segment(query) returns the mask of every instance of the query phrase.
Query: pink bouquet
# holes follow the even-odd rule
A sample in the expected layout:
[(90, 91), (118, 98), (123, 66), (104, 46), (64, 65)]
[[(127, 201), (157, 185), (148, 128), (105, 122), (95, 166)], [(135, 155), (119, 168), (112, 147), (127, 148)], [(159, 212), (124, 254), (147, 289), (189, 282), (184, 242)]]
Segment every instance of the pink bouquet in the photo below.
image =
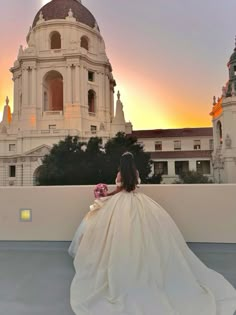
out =
[(97, 199), (101, 197), (106, 197), (108, 192), (108, 188), (106, 184), (102, 183), (100, 183), (96, 185), (94, 191), (94, 195), (96, 199)]

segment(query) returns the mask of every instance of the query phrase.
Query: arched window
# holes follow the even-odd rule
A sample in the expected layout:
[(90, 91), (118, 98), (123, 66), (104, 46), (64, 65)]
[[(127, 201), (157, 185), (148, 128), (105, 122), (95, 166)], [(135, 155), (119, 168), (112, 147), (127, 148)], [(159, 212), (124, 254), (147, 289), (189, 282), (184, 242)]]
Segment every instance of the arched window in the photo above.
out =
[(85, 36), (84, 35), (81, 39), (80, 47), (81, 46), (83, 48), (87, 50), (89, 50), (89, 47), (88, 38)]
[(61, 74), (59, 72), (55, 71), (49, 71), (44, 78), (43, 85), (43, 92), (42, 98), (43, 96), (43, 110), (46, 111), (63, 111), (63, 78)]
[(218, 121), (216, 127), (217, 137), (217, 141), (218, 145), (222, 144), (223, 143), (222, 132), (222, 126), (221, 121)]
[(89, 113), (93, 113), (91, 114), (95, 113), (95, 102), (96, 94), (93, 90), (89, 90), (88, 93), (88, 109)]
[(53, 49), (61, 49), (61, 37), (60, 33), (56, 32), (53, 32), (50, 37), (50, 48)]

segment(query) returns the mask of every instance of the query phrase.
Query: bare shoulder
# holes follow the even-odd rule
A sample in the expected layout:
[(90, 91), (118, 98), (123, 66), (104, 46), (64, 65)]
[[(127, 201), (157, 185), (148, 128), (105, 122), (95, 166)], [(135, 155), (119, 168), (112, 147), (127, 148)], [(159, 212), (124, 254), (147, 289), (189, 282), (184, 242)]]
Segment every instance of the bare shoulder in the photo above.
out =
[(117, 173), (116, 182), (121, 182), (121, 176), (120, 172)]

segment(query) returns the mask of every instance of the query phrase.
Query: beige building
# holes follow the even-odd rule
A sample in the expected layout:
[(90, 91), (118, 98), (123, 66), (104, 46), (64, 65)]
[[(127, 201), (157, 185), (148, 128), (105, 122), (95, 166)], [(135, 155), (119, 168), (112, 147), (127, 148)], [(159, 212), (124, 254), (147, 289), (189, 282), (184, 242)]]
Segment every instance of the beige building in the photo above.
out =
[(221, 183), (236, 183), (236, 46), (234, 50), (227, 65), (229, 72), (229, 79), (225, 86), (222, 89), (222, 95), (216, 100), (215, 96), (213, 103), (213, 108), (211, 113), (213, 125), (214, 144), (213, 161), (213, 169), (215, 181)]
[(174, 183), (179, 177), (178, 175), (184, 171), (193, 170), (209, 177), (209, 179), (213, 179), (213, 172), (211, 162), (211, 155), (213, 148), (213, 133), (212, 128), (184, 128), (182, 129), (169, 129), (145, 130), (133, 131), (132, 134), (138, 138), (139, 143), (143, 145), (145, 150), (151, 154), (151, 159), (154, 161), (153, 166), (153, 173), (158, 174), (162, 174), (163, 183)]
[(53, 0), (40, 9), (34, 19), (27, 36), (27, 48), (20, 46), (17, 59), (11, 69), (14, 83), (14, 110), (11, 115), (8, 97), (4, 110), (3, 119), (0, 125), (0, 185), (32, 185), (42, 158), (49, 151), (53, 144), (69, 135), (78, 136), (83, 140), (87, 140), (92, 136), (99, 136), (105, 140), (113, 136), (119, 131), (132, 132), (132, 124), (125, 122), (123, 108), (119, 93), (114, 114), (114, 88), (116, 84), (112, 72), (112, 67), (106, 54), (105, 44), (94, 16), (82, 5), (81, 1), (69, 0)]
[(114, 89), (116, 84), (112, 72), (112, 67), (106, 54), (105, 44), (94, 16), (77, 0), (53, 0), (42, 7), (36, 15), (27, 36), (27, 47), (20, 46), (17, 59), (11, 69), (14, 85), (14, 109), (12, 114), (9, 105), (9, 101), (7, 97), (2, 120), (0, 124), (0, 186), (24, 186), (33, 185), (36, 181), (42, 157), (49, 152), (53, 145), (68, 135), (79, 136), (81, 140), (87, 140), (92, 136), (100, 136), (105, 141), (120, 131), (135, 135), (146, 151), (151, 153), (151, 157), (154, 162), (153, 167), (153, 173), (161, 173), (163, 177), (163, 183), (173, 183), (181, 172), (188, 170), (193, 170), (208, 176), (216, 182), (236, 183), (236, 48), (228, 63), (229, 73), (229, 80), (223, 89), (222, 96), (217, 100), (215, 98), (211, 114), (213, 119), (213, 128), (193, 128), (158, 130), (148, 130), (132, 131), (132, 123), (126, 123), (122, 103), (118, 92), (115, 112), (114, 107)]

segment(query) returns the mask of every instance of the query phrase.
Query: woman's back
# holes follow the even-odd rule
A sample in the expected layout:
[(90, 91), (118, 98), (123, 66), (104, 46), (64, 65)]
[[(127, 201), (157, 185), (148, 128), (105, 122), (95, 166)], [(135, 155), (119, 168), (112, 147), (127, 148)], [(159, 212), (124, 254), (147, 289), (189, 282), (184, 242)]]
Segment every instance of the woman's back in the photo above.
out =
[(133, 154), (129, 152), (125, 152), (121, 157), (120, 162), (120, 168), (118, 177), (118, 182), (122, 183), (121, 187), (128, 192), (134, 191), (138, 183), (138, 178), (139, 176), (135, 165), (134, 160)]

